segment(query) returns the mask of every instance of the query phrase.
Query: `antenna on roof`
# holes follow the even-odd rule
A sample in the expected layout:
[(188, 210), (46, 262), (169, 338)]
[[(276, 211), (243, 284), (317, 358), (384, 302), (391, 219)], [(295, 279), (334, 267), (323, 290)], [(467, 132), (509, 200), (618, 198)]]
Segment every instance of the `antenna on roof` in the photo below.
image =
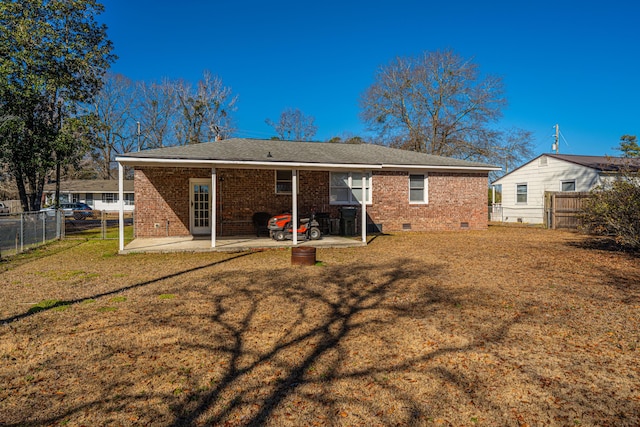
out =
[(559, 124), (557, 124), (554, 126), (555, 130), (555, 138), (554, 143), (552, 146), (552, 151), (555, 151), (555, 155), (559, 153)]

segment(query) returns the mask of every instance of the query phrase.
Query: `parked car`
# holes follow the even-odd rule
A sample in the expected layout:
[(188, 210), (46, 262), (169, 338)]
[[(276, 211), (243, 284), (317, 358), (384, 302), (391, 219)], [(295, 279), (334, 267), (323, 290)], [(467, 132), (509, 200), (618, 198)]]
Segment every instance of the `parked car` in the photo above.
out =
[(9, 207), (4, 205), (5, 204), (0, 202), (0, 214), (6, 214), (10, 213), (10, 209)]
[[(77, 220), (85, 219), (94, 217), (94, 212), (92, 208), (85, 203), (79, 202), (74, 203), (62, 203), (59, 208), (62, 210), (65, 217), (72, 217)], [(53, 206), (47, 208), (41, 209), (41, 212), (45, 212), (48, 216), (55, 216), (56, 208)]]

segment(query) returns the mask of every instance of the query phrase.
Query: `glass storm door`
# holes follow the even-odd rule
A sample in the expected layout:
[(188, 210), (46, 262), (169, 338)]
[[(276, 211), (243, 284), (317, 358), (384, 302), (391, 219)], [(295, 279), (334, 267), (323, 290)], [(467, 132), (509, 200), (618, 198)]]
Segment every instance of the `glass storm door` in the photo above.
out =
[(211, 231), (211, 180), (192, 180), (190, 184), (191, 226), (191, 232), (193, 235), (202, 234), (209, 234)]

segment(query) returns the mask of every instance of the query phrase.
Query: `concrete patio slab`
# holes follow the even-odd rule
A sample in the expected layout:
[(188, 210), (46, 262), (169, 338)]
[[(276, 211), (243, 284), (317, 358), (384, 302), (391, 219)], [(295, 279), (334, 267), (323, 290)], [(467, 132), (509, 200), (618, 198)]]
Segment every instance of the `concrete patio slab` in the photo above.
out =
[[(290, 248), (294, 243), (290, 240), (279, 242), (267, 237), (244, 236), (220, 237), (216, 239), (216, 247), (211, 247), (211, 241), (209, 237), (191, 236), (181, 237), (137, 238), (127, 244), (120, 254), (137, 253), (160, 253), (183, 252), (236, 252), (280, 248)], [(366, 246), (359, 237), (324, 236), (320, 240), (308, 241), (299, 241), (297, 246), (311, 246), (319, 248), (353, 247)]]

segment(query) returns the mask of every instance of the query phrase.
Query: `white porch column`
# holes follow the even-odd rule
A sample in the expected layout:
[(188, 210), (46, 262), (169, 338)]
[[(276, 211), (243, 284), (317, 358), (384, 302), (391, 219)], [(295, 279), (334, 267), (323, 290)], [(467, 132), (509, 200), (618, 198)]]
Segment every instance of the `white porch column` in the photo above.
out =
[(292, 220), (293, 242), (294, 247), (298, 244), (297, 235), (298, 214), (297, 209), (297, 190), (298, 170), (293, 169), (292, 172)]
[(124, 195), (123, 187), (124, 173), (124, 169), (123, 165), (119, 161), (118, 166), (118, 181), (119, 215), (119, 252), (124, 250)]
[(216, 168), (212, 166), (211, 175), (211, 216), (211, 247), (214, 248), (216, 247), (216, 228), (217, 222), (217, 196), (216, 185), (217, 181), (216, 172)]
[(361, 207), (362, 205), (361, 214), (361, 227), (362, 243), (366, 243), (367, 230), (366, 229), (367, 222), (366, 209), (366, 201), (368, 196), (367, 183), (367, 177), (366, 172), (363, 172), (362, 177), (363, 181), (362, 185), (363, 187), (363, 191), (361, 199)]

